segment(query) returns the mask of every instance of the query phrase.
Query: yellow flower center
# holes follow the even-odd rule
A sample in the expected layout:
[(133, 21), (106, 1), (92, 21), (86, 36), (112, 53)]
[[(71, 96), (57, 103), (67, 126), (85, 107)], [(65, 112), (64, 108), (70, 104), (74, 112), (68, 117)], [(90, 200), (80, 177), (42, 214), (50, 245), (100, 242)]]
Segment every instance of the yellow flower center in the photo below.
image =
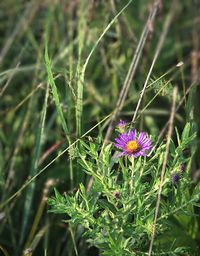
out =
[(129, 141), (126, 146), (126, 150), (130, 153), (135, 153), (139, 151), (140, 149), (140, 145), (136, 142), (138, 141), (133, 140), (131, 141)]

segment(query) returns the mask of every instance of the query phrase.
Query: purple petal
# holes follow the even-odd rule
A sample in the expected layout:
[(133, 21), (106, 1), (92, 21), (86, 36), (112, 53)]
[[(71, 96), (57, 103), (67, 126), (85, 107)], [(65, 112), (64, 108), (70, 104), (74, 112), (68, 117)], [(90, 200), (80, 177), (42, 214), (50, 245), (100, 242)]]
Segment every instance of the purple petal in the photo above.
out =
[(129, 131), (129, 142), (131, 140), (135, 140), (136, 138), (136, 129), (135, 129), (132, 131), (133, 130)]
[[(115, 141), (114, 146), (121, 149), (122, 151), (123, 152), (119, 152), (118, 155), (119, 157), (127, 155), (128, 157), (134, 156), (134, 158), (136, 158), (140, 156), (146, 156), (148, 151), (152, 148), (152, 142), (148, 137), (146, 133), (142, 132), (139, 133), (138, 140), (136, 137), (137, 132), (135, 128), (134, 130), (130, 130), (129, 132), (120, 134), (118, 138), (115, 139)], [(131, 152), (126, 149), (127, 142), (134, 141), (136, 140), (140, 147), (137, 152)]]

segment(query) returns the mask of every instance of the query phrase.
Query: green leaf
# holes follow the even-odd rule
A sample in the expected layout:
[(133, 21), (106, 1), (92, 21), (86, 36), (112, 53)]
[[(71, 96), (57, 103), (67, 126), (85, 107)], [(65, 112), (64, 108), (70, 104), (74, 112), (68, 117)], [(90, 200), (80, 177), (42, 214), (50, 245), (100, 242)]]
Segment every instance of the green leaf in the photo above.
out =
[(115, 206), (106, 200), (104, 199), (99, 199), (98, 202), (99, 205), (103, 208), (107, 210), (112, 212), (112, 213), (116, 214), (117, 208), (116, 210)]

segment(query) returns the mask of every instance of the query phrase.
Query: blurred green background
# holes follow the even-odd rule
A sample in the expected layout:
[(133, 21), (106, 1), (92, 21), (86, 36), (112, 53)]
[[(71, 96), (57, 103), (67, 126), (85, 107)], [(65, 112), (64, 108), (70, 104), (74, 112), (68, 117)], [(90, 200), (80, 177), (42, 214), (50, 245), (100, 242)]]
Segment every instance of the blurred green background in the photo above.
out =
[[(81, 169), (73, 159), (73, 149), (59, 157), (32, 182), (26, 185), (27, 180), (37, 174), (70, 144), (112, 112), (115, 108), (127, 73), (143, 30), (154, 2), (145, 0), (132, 1), (113, 23), (99, 42), (92, 55), (84, 73), (84, 64), (93, 47), (109, 24), (129, 1), (123, 0), (34, 0), (30, 1), (18, 0), (1, 0), (0, 6), (0, 145), (0, 255), (75, 255), (74, 243), (76, 243), (79, 255), (98, 255), (96, 248), (89, 248), (85, 239), (81, 237), (82, 231), (80, 226), (76, 232), (62, 221), (67, 216), (56, 216), (48, 211), (46, 200), (52, 193), (55, 185), (61, 193), (75, 191), (80, 181), (88, 182)], [(136, 123), (136, 127), (157, 136), (169, 119), (173, 86), (178, 85), (178, 104), (183, 98), (183, 102), (176, 114), (175, 125), (181, 131), (187, 121), (192, 121), (199, 125), (199, 101), (200, 27), (200, 1), (194, 0), (160, 1), (158, 9), (153, 23), (148, 24), (150, 31), (144, 43), (144, 48), (121, 113), (119, 116), (130, 123), (157, 48), (157, 44), (163, 34), (163, 25), (169, 15), (173, 14), (161, 51), (155, 65), (140, 109), (143, 109)], [(59, 105), (64, 117), (68, 130), (67, 139), (63, 128), (63, 122), (59, 116), (55, 101), (55, 96), (49, 86), (44, 56), (45, 48), (45, 39), (48, 35), (48, 53), (52, 63), (52, 71), (59, 98)], [(199, 166), (200, 162), (198, 149), (192, 164), (191, 177), (194, 183), (198, 182), (200, 176)], [(108, 120), (91, 131), (88, 136), (95, 137), (99, 135), (104, 136), (108, 127)], [(17, 190), (21, 190), (11, 200), (7, 201)], [(179, 67), (175, 66), (180, 62), (185, 63)], [(144, 108), (149, 102), (148, 108)]]

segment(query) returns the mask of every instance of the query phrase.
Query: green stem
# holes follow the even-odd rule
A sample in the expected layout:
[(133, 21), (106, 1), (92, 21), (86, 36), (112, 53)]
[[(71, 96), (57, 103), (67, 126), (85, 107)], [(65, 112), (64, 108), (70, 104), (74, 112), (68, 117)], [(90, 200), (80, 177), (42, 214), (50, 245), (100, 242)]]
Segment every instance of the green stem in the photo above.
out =
[(132, 193), (134, 182), (134, 157), (132, 154), (131, 159), (131, 174), (130, 187)]

